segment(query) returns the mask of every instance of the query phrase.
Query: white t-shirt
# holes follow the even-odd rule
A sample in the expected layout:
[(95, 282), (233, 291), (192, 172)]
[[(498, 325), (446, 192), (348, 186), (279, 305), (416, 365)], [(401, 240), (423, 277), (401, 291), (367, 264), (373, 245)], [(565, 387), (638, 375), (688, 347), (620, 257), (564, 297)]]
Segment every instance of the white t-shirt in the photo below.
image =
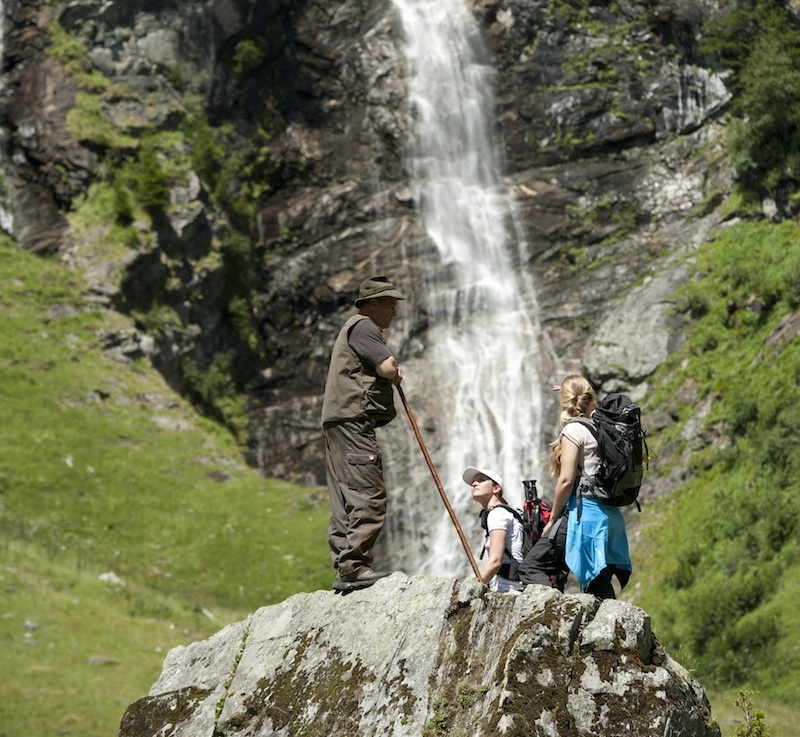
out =
[(562, 432), (563, 436), (576, 445), (579, 450), (578, 464), (586, 475), (592, 476), (596, 474), (600, 468), (601, 463), (599, 458), (597, 441), (591, 430), (581, 422), (568, 422), (565, 426)]
[[(508, 555), (509, 551), (516, 561), (521, 562), (523, 557), (523, 531), (521, 525), (513, 513), (501, 506), (495, 506), (487, 513), (487, 533), (501, 529), (506, 531), (505, 547), (503, 559), (504, 564), (512, 562)], [(522, 584), (518, 581), (512, 581), (497, 574), (489, 583), (490, 590), (499, 592), (522, 591)], [(485, 554), (488, 555), (490, 542), (487, 534), (484, 546)]]

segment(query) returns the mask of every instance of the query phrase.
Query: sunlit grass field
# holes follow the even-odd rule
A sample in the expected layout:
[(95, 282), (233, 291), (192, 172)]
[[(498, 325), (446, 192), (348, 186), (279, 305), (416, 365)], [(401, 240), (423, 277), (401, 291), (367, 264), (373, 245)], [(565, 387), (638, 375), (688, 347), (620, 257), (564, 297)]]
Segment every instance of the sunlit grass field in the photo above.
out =
[[(326, 547), (327, 505), (323, 491), (265, 479), (246, 466), (231, 435), (198, 414), (145, 362), (122, 362), (102, 350), (108, 336), (131, 328), (124, 317), (84, 304), (79, 276), (59, 265), (21, 252), (8, 242), (0, 243), (0, 600), (0, 737), (114, 736), (127, 705), (147, 694), (170, 647), (203, 639), (261, 606), (279, 602), (299, 591), (330, 588), (332, 575)], [(658, 578), (668, 576), (676, 561), (655, 551), (653, 536), (644, 536), (636, 558), (643, 587), (632, 599), (654, 613), (653, 625), (660, 640), (672, 606)], [(798, 584), (785, 570), (766, 611), (785, 633), (796, 631)], [(765, 712), (772, 737), (795, 737), (800, 709), (756, 693), (753, 702)], [(680, 534), (680, 497), (647, 508), (643, 514), (669, 537), (672, 526), (677, 537), (669, 546), (678, 552), (689, 538)], [(743, 715), (734, 705), (735, 688), (708, 694), (724, 737), (734, 737)], [(680, 656), (680, 631), (673, 626), (670, 654)], [(688, 507), (699, 508), (703, 495)]]
[[(798, 725), (800, 718), (800, 708), (763, 698), (761, 694), (757, 692), (749, 696), (754, 707), (764, 712), (765, 716), (764, 722), (768, 728), (770, 737), (793, 737), (798, 734)], [(735, 705), (738, 693), (712, 691), (707, 694), (712, 707), (712, 715), (721, 728), (722, 737), (737, 737), (737, 730), (744, 729), (744, 712)]]
[(0, 247), (0, 527), (0, 737), (42, 737), (71, 734), (86, 737), (114, 736), (127, 704), (147, 694), (170, 647), (205, 638), (228, 623), (300, 591), (329, 588), (333, 577), (326, 546), (327, 504), (320, 491), (262, 478), (242, 462), (240, 452), (230, 435), (192, 410), (147, 363), (120, 362), (101, 350), (105, 336), (130, 327), (121, 316), (85, 306), (78, 275), (3, 243)]

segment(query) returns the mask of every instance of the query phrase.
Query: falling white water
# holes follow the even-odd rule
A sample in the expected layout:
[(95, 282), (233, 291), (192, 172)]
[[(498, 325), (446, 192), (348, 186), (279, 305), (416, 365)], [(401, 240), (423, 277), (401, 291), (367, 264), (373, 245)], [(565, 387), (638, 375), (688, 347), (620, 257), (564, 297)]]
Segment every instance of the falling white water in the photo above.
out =
[[(423, 358), (405, 364), (407, 395), (416, 408), (423, 408), (435, 421), (433, 461), (447, 495), (464, 529), (472, 529), (470, 544), (474, 551), (478, 546), (472, 523), (479, 512), (460, 476), (466, 465), (484, 465), (502, 473), (507, 499), (521, 503), (523, 478), (538, 478), (541, 458), (541, 382), (539, 376), (540, 334), (532, 289), (519, 265), (526, 246), (515, 227), (513, 199), (504, 186), (502, 145), (493, 131), (494, 73), (486, 61), (481, 32), (463, 0), (392, 0), (403, 22), (411, 111), (417, 130), (408, 150), (407, 165), (427, 232), (439, 251), (442, 268), (427, 276), (426, 293), (429, 322)], [(398, 560), (406, 572), (456, 576), (470, 569), (452, 522), (440, 502), (418, 447), (408, 447), (405, 462), (394, 442), (387, 450), (390, 487), (426, 486), (423, 504), (427, 512), (400, 525), (406, 530), (434, 517), (427, 544)], [(407, 473), (411, 480), (396, 477)]]

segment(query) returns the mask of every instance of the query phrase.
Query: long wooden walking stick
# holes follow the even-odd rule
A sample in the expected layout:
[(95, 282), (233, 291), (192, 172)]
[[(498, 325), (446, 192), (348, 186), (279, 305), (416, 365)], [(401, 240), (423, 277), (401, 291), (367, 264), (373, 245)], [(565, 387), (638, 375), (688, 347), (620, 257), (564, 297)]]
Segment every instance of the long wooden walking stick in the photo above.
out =
[(444, 504), (455, 527), (468, 558), (474, 573), (480, 579), (479, 569), (465, 537), (464, 533), (457, 519), (453, 509), (447, 497), (423, 440), (417, 424), (401, 386), (397, 384), (397, 389), (408, 416), (415, 435)]

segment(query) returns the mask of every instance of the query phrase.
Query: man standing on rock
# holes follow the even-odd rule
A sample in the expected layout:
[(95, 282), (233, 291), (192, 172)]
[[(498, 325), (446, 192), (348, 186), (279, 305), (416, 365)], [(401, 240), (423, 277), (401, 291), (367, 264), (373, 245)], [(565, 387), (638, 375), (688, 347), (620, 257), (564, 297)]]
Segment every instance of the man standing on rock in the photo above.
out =
[(388, 349), (383, 337), (383, 330), (388, 328), (396, 315), (397, 301), (405, 298), (385, 275), (365, 279), (355, 302), (358, 312), (347, 320), (334, 343), (323, 399), (322, 418), (326, 448), (327, 483), (330, 497), (331, 513), (329, 528), (329, 544), (336, 577), (333, 588), (340, 592), (369, 586), (388, 573), (373, 570), (371, 552), (385, 521), (387, 502), (380, 450), (377, 441), (375, 429), (388, 423), (395, 417), (393, 385), (400, 385), (403, 375), (396, 359)]

